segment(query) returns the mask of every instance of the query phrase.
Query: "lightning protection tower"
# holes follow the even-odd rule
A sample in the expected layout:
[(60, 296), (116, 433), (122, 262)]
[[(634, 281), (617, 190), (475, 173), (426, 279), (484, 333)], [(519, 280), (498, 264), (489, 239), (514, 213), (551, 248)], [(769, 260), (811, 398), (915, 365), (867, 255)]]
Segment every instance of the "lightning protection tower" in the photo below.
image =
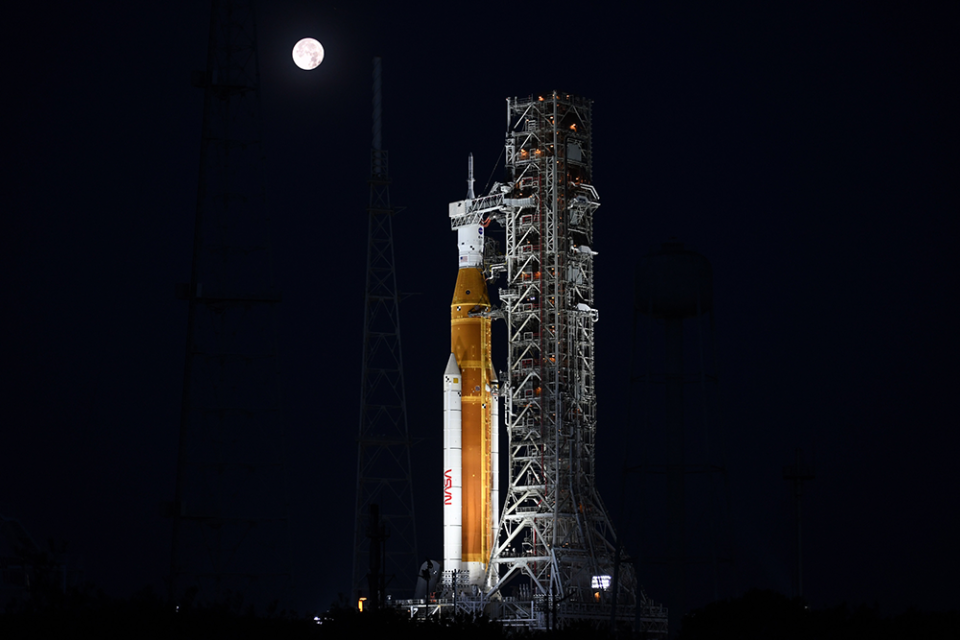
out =
[[(506, 246), (502, 270), (507, 281), (498, 294), (507, 324), (509, 344), (505, 419), (509, 441), (509, 484), (499, 525), (499, 540), (491, 557), (493, 591), (521, 575), (519, 592), (541, 598), (548, 616), (606, 618), (617, 601), (621, 616), (632, 618), (639, 594), (633, 569), (625, 563), (616, 571), (617, 539), (609, 517), (595, 486), (596, 413), (594, 328), (599, 316), (594, 301), (593, 217), (601, 202), (592, 182), (592, 100), (554, 92), (550, 95), (507, 100), (506, 179), (501, 213), (494, 217), (505, 226)], [(612, 589), (611, 578), (618, 575), (618, 593)], [(662, 620), (647, 629), (656, 633)]]
[(373, 118), (367, 259), (364, 330), (354, 539), (353, 593), (359, 597), (374, 598), (374, 607), (386, 595), (410, 598), (418, 570), (409, 440), (407, 422), (392, 227), (393, 212), (390, 202), (387, 151), (382, 149), (381, 95), (381, 60), (374, 57), (373, 90)]
[(204, 90), (199, 182), (194, 232), (192, 272), (189, 284), (178, 286), (179, 297), (188, 301), (188, 324), (175, 495), (166, 512), (173, 520), (170, 597), (178, 600), (188, 588), (198, 588), (198, 598), (262, 606), (275, 602), (286, 604), (291, 584), (288, 536), (288, 516), (274, 312), (280, 297), (274, 286), (263, 178), (264, 156), (262, 140), (254, 2), (239, 0), (213, 0), (206, 70), (194, 74), (194, 85)]

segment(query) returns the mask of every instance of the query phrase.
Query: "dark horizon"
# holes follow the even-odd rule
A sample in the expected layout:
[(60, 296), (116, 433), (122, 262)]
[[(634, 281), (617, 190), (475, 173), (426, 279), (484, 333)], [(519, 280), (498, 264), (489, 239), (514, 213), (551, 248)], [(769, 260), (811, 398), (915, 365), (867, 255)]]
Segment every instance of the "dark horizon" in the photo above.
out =
[[(602, 202), (595, 219), (598, 396), (598, 487), (608, 508), (619, 500), (619, 469), (634, 428), (624, 353), (632, 336), (632, 272), (640, 256), (672, 236), (706, 256), (713, 266), (723, 425), (739, 573), (734, 596), (756, 586), (791, 593), (794, 531), (791, 487), (780, 476), (799, 446), (816, 463), (816, 479), (804, 487), (804, 592), (814, 607), (876, 602), (886, 611), (956, 609), (953, 576), (960, 572), (956, 409), (957, 216), (957, 7), (953, 5), (839, 7), (827, 2), (792, 6), (585, 8), (561, 2), (536, 31), (507, 3), (459, 10), (354, 4), (346, 8), (294, 0), (259, 7), (259, 52), (275, 277), (283, 294), (278, 320), (298, 611), (323, 610), (349, 587), (356, 459), (370, 136), (370, 61), (383, 56), (384, 146), (390, 153), (399, 289), (413, 294), (400, 307), (421, 556), (440, 556), (440, 379), (446, 359), (456, 251), (446, 203), (464, 198), (467, 153), (475, 153), (477, 188), (502, 177), (504, 98), (558, 89), (594, 99), (594, 182)], [(174, 284), (189, 280), (203, 94), (190, 86), (190, 73), (205, 66), (209, 9), (205, 3), (174, 2), (154, 11), (119, 1), (94, 12), (68, 4), (28, 8), (4, 44), (11, 64), (11, 142), (5, 147), (8, 193), (2, 248), (6, 293), (3, 417), (6, 437), (0, 460), (0, 515), (19, 519), (37, 540), (65, 540), (84, 578), (121, 597), (152, 583), (160, 592), (169, 563), (170, 531), (157, 506), (173, 494), (186, 330), (186, 305), (174, 298)], [(325, 45), (325, 61), (311, 73), (295, 68), (289, 50), (306, 35)], [(505, 367), (502, 344), (493, 355)]]

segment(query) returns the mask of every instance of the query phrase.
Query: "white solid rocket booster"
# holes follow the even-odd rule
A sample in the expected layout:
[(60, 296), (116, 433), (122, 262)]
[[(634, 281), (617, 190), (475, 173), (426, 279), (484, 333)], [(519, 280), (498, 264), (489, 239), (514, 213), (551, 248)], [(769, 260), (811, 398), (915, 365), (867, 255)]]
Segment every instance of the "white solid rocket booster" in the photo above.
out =
[(461, 400), (462, 378), (455, 356), (451, 353), (444, 374), (444, 385), (443, 414), (444, 418), (443, 445), (444, 488), (443, 497), (443, 533), (444, 545), (443, 568), (448, 571), (461, 569), (462, 544), (461, 540), (462, 530), (461, 415)]

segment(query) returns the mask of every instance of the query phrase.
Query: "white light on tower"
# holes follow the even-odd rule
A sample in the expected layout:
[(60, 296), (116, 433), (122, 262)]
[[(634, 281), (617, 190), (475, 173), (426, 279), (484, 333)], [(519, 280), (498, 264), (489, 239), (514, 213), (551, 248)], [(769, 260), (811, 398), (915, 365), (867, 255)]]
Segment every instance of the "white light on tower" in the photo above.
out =
[(611, 580), (611, 576), (607, 575), (599, 575), (597, 576), (593, 576), (591, 580), (591, 588), (597, 590), (606, 590), (609, 588)]

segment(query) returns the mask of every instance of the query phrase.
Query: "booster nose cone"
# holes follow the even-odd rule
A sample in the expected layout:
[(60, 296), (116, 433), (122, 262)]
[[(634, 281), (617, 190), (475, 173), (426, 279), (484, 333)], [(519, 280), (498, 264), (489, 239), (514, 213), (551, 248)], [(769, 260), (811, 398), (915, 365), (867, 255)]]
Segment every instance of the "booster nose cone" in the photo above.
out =
[(459, 377), (461, 373), (460, 369), (457, 363), (455, 355), (451, 353), (446, 366), (444, 373), (445, 376)]

